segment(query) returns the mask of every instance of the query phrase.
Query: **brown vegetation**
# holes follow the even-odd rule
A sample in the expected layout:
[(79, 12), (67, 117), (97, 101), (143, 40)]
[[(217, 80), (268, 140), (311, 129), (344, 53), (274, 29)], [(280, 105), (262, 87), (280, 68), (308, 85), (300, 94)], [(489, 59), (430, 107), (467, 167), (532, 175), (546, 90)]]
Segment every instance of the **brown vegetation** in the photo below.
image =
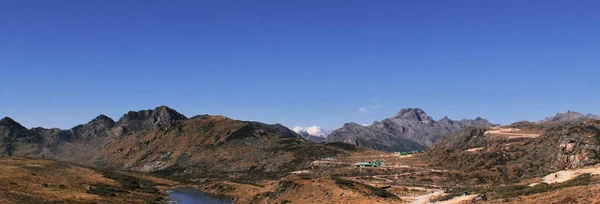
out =
[(138, 173), (123, 173), (115, 171), (97, 170), (73, 164), (44, 160), (7, 157), (2, 157), (0, 161), (0, 203), (53, 203), (57, 202), (78, 203), (162, 203), (166, 197), (166, 193), (158, 189), (177, 184), (176, 182), (146, 176), (138, 177)]

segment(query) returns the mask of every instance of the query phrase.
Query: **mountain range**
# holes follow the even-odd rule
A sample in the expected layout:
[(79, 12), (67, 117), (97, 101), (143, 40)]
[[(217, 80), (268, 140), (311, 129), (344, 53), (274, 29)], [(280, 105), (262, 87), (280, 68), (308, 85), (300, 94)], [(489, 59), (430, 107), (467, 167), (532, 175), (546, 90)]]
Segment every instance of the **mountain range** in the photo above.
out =
[[(137, 135), (160, 131), (169, 131), (186, 121), (202, 121), (208, 119), (212, 120), (226, 117), (205, 115), (189, 118), (166, 106), (161, 106), (151, 110), (131, 111), (125, 114), (117, 121), (105, 115), (99, 115), (88, 123), (79, 125), (67, 130), (39, 128), (27, 129), (12, 119), (7, 117), (0, 120), (0, 155), (22, 155), (62, 159), (75, 162), (80, 161), (92, 161), (100, 163), (109, 163), (100, 158), (94, 158), (93, 155), (79, 154), (75, 152), (93, 149), (103, 150), (102, 147), (120, 140), (127, 139), (129, 135)], [(386, 151), (398, 151), (423, 150), (430, 146), (443, 135), (456, 132), (467, 127), (477, 126), (486, 127), (497, 126), (482, 118), (455, 120), (445, 117), (439, 120), (434, 120), (421, 109), (415, 108), (401, 109), (396, 115), (374, 123), (370, 125), (347, 123), (342, 127), (332, 131), (315, 126), (309, 127), (295, 127), (291, 130), (278, 124), (268, 125), (256, 122), (239, 121), (226, 119), (244, 124), (249, 127), (264, 130), (280, 136), (322, 142), (341, 142)], [(600, 119), (598, 115), (587, 114), (571, 111), (567, 111), (547, 118), (537, 123), (554, 123), (580, 121), (587, 119)]]
[[(0, 204), (8, 194), (17, 203), (44, 203), (40, 202), (22, 202), (24, 198), (40, 201), (81, 201), (69, 195), (69, 200), (54, 200), (55, 192), (78, 192), (86, 196), (93, 194), (112, 199), (134, 199), (133, 195), (153, 200), (164, 196), (148, 182), (140, 182), (130, 176), (134, 171), (140, 178), (161, 177), (160, 184), (167, 179), (194, 185), (201, 191), (236, 198), (236, 203), (282, 203), (290, 201), (304, 203), (395, 203), (414, 200), (414, 194), (403, 189), (407, 186), (437, 186), (435, 190), (442, 188), (455, 189), (447, 198), (460, 197), (464, 192), (485, 194), (496, 200), (525, 195), (532, 192), (540, 193), (570, 186), (562, 186), (541, 184), (537, 187), (530, 187), (531, 179), (541, 180), (546, 176), (565, 169), (587, 168), (600, 162), (600, 120), (593, 120), (596, 116), (572, 112), (560, 113), (541, 122), (519, 122), (499, 127), (482, 118), (454, 120), (445, 117), (436, 121), (419, 108), (403, 109), (393, 116), (366, 126), (354, 123), (349, 123), (327, 135), (327, 131), (317, 127), (289, 129), (281, 125), (231, 119), (223, 116), (199, 115), (189, 118), (166, 106), (161, 106), (153, 109), (127, 112), (116, 121), (102, 114), (88, 122), (69, 129), (26, 128), (10, 117), (0, 118), (0, 156), (13, 156), (2, 158), (4, 170), (12, 176), (0, 186)], [(394, 154), (357, 147), (353, 145), (388, 151), (428, 150), (423, 154), (414, 155), (409, 159)], [(386, 168), (355, 168), (354, 163), (380, 159), (385, 162)], [(373, 175), (382, 175), (382, 184), (393, 187), (381, 188), (368, 184)], [(593, 184), (599, 189), (594, 177), (589, 181), (576, 178), (576, 185), (586, 189)], [(28, 193), (28, 190), (14, 191), (25, 186), (36, 187), (38, 194), (16, 194), (12, 192)], [(327, 136), (325, 143), (307, 141), (306, 135), (316, 138)], [(88, 175), (85, 185), (71, 180)], [(38, 192), (50, 192), (51, 196), (41, 198)], [(103, 184), (97, 183), (99, 178), (105, 178)], [(84, 166), (97, 167), (86, 169), (78, 168)], [(95, 176), (89, 176), (91, 172), (97, 172)], [(66, 180), (59, 184), (56, 179)], [(45, 158), (51, 161), (30, 158)], [(17, 171), (22, 176), (14, 176)]]
[(395, 116), (379, 121), (374, 122), (372, 125), (366, 126), (353, 123), (346, 123), (343, 127), (333, 131), (326, 139), (327, 142), (342, 142), (375, 149), (387, 151), (399, 151), (424, 150), (431, 145), (438, 139), (444, 135), (458, 131), (466, 127), (475, 126), (481, 126), (486, 127), (497, 126), (484, 119), (479, 117), (475, 119), (465, 119), (457, 121), (445, 117), (436, 121), (426, 114), (422, 109), (415, 108), (401, 109)]
[(238, 180), (250, 180), (258, 177), (271, 176), (275, 177), (287, 174), (298, 167), (307, 166), (319, 157), (343, 154), (344, 150), (331, 145), (309, 142), (296, 133), (279, 124), (266, 124), (255, 122), (234, 120), (223, 116), (200, 115), (189, 118), (166, 106), (161, 106), (151, 110), (130, 111), (116, 121), (104, 115), (100, 115), (89, 122), (67, 130), (38, 128), (28, 129), (7, 116), (0, 120), (0, 156), (10, 156), (44, 158), (81, 164), (96, 167), (102, 167), (134, 171), (163, 173), (170, 176), (188, 176), (193, 175), (197, 178), (217, 179), (222, 178), (234, 178)]

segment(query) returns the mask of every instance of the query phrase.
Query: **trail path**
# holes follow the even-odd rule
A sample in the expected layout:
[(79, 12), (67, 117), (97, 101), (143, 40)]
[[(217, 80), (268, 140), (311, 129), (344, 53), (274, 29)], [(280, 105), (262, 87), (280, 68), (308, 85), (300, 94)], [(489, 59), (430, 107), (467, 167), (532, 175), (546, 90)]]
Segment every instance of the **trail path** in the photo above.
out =
[(449, 200), (437, 202), (431, 202), (431, 199), (435, 198), (439, 196), (445, 195), (445, 193), (444, 192), (440, 190), (436, 190), (436, 191), (426, 194), (414, 197), (415, 201), (414, 199), (410, 204), (431, 204), (429, 203), (436, 204), (458, 204), (464, 201), (470, 201), (477, 196), (475, 195), (458, 196)]

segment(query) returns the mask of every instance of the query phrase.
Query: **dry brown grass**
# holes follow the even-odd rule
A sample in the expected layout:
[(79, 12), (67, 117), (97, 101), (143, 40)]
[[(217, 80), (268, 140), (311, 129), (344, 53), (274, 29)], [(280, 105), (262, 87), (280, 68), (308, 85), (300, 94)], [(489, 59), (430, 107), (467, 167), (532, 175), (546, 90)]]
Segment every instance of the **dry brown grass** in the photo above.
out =
[[(140, 190), (127, 190), (127, 192), (117, 193), (113, 196), (104, 196), (88, 193), (88, 188), (99, 185), (111, 186), (117, 189), (122, 189), (122, 184), (115, 180), (107, 178), (100, 171), (76, 165), (46, 160), (5, 157), (0, 159), (0, 203), (54, 203), (52, 202), (67, 203), (149, 203), (162, 200), (166, 197), (165, 191), (161, 191), (153, 193), (147, 193)], [(138, 177), (140, 175), (132, 172), (126, 174), (141, 180), (146, 179), (166, 185), (172, 185), (177, 183), (175, 182), (151, 177), (146, 175)]]
[(500, 199), (492, 200), (486, 203), (517, 203), (530, 204), (541, 203), (554, 204), (577, 203), (583, 203), (596, 204), (600, 203), (600, 183), (595, 185), (587, 186), (582, 186), (570, 187), (561, 189), (554, 191), (543, 193), (507, 199)]

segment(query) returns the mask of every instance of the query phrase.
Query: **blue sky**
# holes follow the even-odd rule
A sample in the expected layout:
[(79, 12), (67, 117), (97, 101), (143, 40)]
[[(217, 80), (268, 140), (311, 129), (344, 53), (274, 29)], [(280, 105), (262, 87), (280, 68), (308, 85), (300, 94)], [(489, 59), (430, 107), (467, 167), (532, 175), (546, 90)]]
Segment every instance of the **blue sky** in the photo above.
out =
[(600, 14), (598, 1), (390, 1), (272, 1), (32, 1), (0, 1), (0, 117), (9, 116), (29, 127), (35, 126), (68, 128), (88, 121), (102, 113), (116, 119), (129, 110), (149, 109), (161, 105), (167, 105), (188, 116), (199, 114), (216, 114), (244, 120), (251, 120), (295, 126), (319, 125), (328, 128), (336, 128), (347, 122), (367, 123), (394, 115), (401, 108), (420, 107), (437, 120), (445, 115), (455, 119), (485, 117), (496, 123), (505, 124), (520, 120), (539, 120), (558, 112), (569, 110), (600, 114)]

